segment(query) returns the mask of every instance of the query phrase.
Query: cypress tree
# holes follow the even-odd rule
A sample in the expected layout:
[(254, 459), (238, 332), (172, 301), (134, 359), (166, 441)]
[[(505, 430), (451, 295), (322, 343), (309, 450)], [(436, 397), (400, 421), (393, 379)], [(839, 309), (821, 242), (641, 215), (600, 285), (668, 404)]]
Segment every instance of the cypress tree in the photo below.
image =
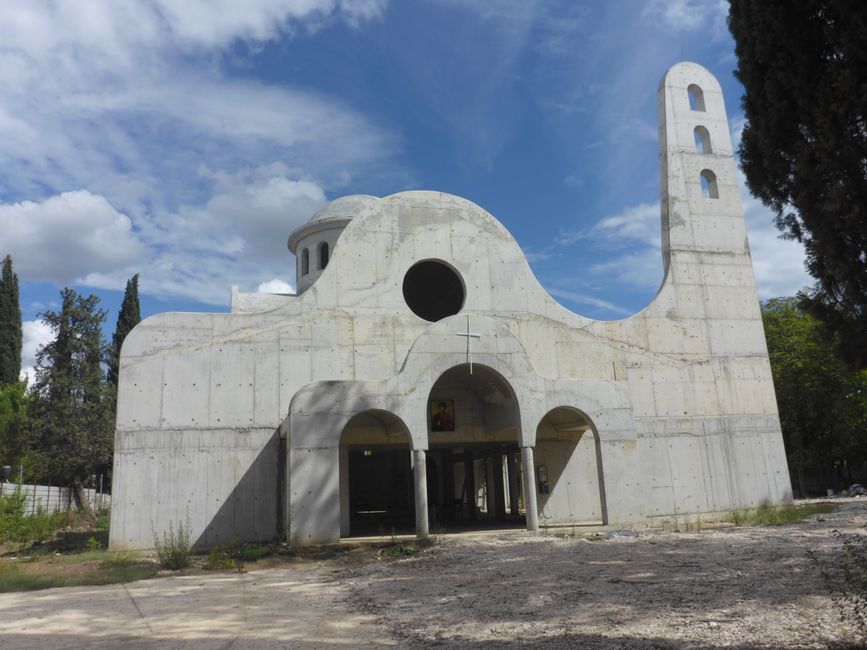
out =
[(138, 273), (127, 281), (123, 300), (119, 313), (108, 356), (108, 379), (115, 388), (117, 387), (119, 372), (119, 362), (121, 347), (127, 335), (141, 321), (138, 291)]
[(835, 336), (840, 352), (855, 368), (867, 367), (867, 4), (862, 0), (801, 0), (797, 2), (776, 3), (763, 0), (731, 0), (728, 25), (735, 40), (738, 65), (736, 74), (744, 86), (743, 106), (747, 120), (740, 147), (741, 165), (751, 192), (776, 212), (776, 224), (786, 237), (804, 243), (807, 269), (817, 281), (813, 288), (799, 296), (804, 307), (825, 322)]
[(90, 474), (107, 473), (111, 462), (112, 446), (111, 400), (101, 366), (103, 344), (101, 327), (105, 319), (105, 311), (97, 308), (99, 300), (95, 295), (83, 297), (67, 287), (62, 292), (62, 307), (60, 312), (45, 311), (41, 316), (55, 334), (55, 339), (37, 352), (36, 377), (31, 390), (31, 399), (28, 409), (28, 419), (32, 427), (33, 454), (42, 478), (50, 478), (55, 484), (64, 483), (73, 486), (79, 506), (92, 517), (93, 513), (83, 486)]
[(18, 279), (13, 270), (11, 255), (6, 255), (0, 276), (0, 386), (19, 381), (21, 368), (22, 334), (21, 312), (20, 308)]

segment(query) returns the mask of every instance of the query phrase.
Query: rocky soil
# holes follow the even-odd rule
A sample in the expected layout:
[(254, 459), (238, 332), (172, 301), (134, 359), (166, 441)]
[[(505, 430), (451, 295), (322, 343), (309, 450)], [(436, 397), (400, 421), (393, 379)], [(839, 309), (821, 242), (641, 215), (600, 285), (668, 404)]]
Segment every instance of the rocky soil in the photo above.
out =
[(534, 537), (524, 534), (445, 538), (431, 551), (419, 557), (343, 568), (335, 577), (348, 589), (348, 606), (382, 626), (402, 645), (416, 647), (531, 648), (798, 648), (863, 647), (853, 629), (842, 624), (818, 570), (806, 553), (812, 550), (820, 561), (828, 561), (839, 552), (840, 542), (831, 531), (863, 533), (867, 518), (867, 501), (850, 500), (837, 513), (815, 516), (799, 524), (703, 530), (699, 532), (620, 532), (599, 541), (571, 538)]

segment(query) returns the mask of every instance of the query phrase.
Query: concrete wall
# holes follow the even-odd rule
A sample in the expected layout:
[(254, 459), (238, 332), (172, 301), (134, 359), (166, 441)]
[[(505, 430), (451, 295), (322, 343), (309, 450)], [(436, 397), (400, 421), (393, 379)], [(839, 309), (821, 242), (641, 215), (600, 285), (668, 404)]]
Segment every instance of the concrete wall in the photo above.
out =
[[(659, 90), (663, 252), (667, 276), (655, 300), (641, 313), (622, 321), (594, 321), (566, 311), (540, 286), (515, 240), (490, 214), (462, 198), (434, 192), (410, 192), (356, 202), (358, 211), (342, 232), (327, 268), (300, 296), (235, 295), (233, 314), (164, 314), (144, 320), (129, 336), (122, 350), (115, 460), (111, 543), (115, 548), (150, 546), (153, 533), (187, 518), (202, 546), (231, 538), (266, 539), (274, 535), (281, 520), (298, 543), (335, 540), (340, 531), (339, 439), (344, 426), (356, 413), (375, 408), (400, 418), (414, 450), (428, 449), (428, 399), (441, 374), (468, 361), (466, 327), (475, 331), (473, 360), (504, 378), (519, 404), (510, 439), (533, 448), (539, 423), (552, 408), (566, 406), (584, 413), (598, 433), (607, 518), (610, 524), (644, 525), (671, 515), (708, 513), (790, 499), (790, 488), (722, 98), (716, 80), (699, 65), (679, 63), (665, 76)], [(439, 259), (459, 273), (467, 292), (461, 313), (432, 324), (413, 314), (400, 291), (406, 270), (421, 259)], [(558, 493), (546, 498), (543, 508), (558, 523), (589, 515)], [(686, 87), (697, 83), (704, 91), (705, 111), (690, 111)], [(714, 153), (695, 153), (694, 127), (707, 127)], [(701, 196), (700, 171), (715, 173), (719, 198)], [(565, 468), (567, 484), (580, 474), (578, 455), (575, 468)]]

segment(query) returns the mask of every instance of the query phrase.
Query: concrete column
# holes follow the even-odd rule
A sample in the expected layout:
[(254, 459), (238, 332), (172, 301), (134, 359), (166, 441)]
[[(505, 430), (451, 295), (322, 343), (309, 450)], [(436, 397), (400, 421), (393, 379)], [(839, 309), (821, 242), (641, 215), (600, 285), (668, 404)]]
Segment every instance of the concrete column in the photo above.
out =
[(521, 447), (521, 453), (522, 467), (523, 489), (525, 505), (527, 529), (530, 531), (538, 531), (539, 527), (539, 522), (537, 502), (537, 493), (533, 447)]
[(427, 487), (426, 454), (425, 450), (412, 450), (412, 456), (413, 460), (414, 482), (416, 534), (420, 538), (429, 538), (428, 508)]

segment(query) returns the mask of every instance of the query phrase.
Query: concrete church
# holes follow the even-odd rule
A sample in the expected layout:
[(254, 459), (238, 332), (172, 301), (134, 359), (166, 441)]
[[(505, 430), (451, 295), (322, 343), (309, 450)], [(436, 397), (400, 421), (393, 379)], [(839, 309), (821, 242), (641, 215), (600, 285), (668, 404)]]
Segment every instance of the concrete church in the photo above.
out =
[(383, 198), (351, 196), (333, 201), (289, 236), (289, 247), (297, 258), (297, 296), (233, 292), (231, 314), (161, 314), (144, 320), (128, 337), (122, 351), (112, 499), (111, 547), (150, 548), (154, 533), (188, 520), (199, 548), (235, 540), (269, 540), (282, 533), (294, 544), (328, 543), (356, 534), (411, 530), (424, 537), (431, 530), (518, 523), (530, 530), (583, 524), (653, 526), (673, 517), (698, 517), (792, 498), (722, 94), (717, 79), (697, 64), (680, 63), (667, 72), (659, 88), (662, 233), (665, 280), (650, 306), (621, 321), (593, 321), (570, 312), (555, 302), (535, 279), (518, 244), (496, 219), (466, 199), (434, 192), (404, 192)]

